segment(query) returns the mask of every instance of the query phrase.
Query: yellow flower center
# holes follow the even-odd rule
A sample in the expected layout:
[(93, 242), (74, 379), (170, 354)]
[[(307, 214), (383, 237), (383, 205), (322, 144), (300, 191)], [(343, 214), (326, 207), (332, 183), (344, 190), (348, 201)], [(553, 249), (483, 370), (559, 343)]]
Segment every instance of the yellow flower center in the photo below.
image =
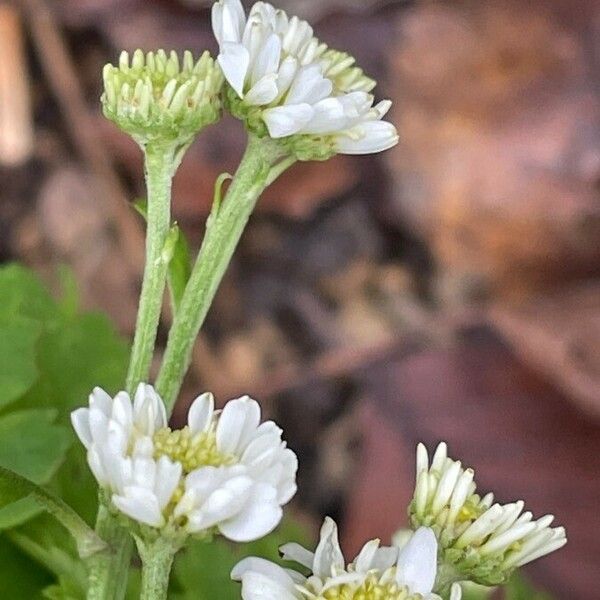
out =
[(187, 425), (184, 429), (172, 431), (169, 427), (157, 431), (154, 436), (154, 459), (167, 455), (171, 460), (181, 463), (185, 474), (204, 466), (213, 466), (217, 467), (231, 465), (237, 462), (236, 456), (219, 453), (216, 441), (216, 434), (213, 429), (193, 435)]
[(394, 581), (390, 581), (390, 577), (386, 577), (384, 583), (380, 572), (374, 572), (367, 576), (366, 580), (360, 585), (350, 583), (337, 586), (328, 589), (320, 595), (316, 596), (316, 600), (423, 600), (422, 594), (412, 594), (406, 586), (400, 586)]

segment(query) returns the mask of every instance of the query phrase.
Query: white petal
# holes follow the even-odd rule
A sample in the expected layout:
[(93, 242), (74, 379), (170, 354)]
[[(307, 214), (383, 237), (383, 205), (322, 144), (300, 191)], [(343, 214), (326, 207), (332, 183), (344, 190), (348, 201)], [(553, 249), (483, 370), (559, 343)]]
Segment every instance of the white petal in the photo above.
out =
[(373, 562), (380, 544), (380, 539), (374, 539), (366, 543), (361, 550), (353, 562), (358, 573), (365, 573), (372, 569), (372, 564)]
[(271, 33), (267, 38), (258, 54), (253, 62), (253, 67), (251, 77), (252, 84), (254, 85), (267, 75), (274, 75), (277, 73), (281, 56), (281, 41), (277, 35)]
[(323, 77), (319, 65), (310, 65), (301, 69), (292, 83), (286, 101), (287, 105), (306, 103), (314, 104), (330, 95), (334, 86), (331, 81)]
[(236, 92), (240, 98), (244, 98), (244, 86), (250, 62), (250, 56), (248, 50), (241, 44), (227, 42), (222, 44), (221, 52), (218, 57), (218, 61), (222, 69), (224, 75), (230, 85)]
[(350, 131), (355, 135), (339, 135), (336, 140), (337, 149), (339, 153), (352, 155), (359, 154), (368, 154), (377, 153), (391, 148), (397, 144), (399, 139), (396, 129), (391, 123), (384, 121), (370, 121), (362, 124), (356, 127), (356, 131)]
[(296, 562), (307, 568), (312, 570), (314, 559), (314, 553), (308, 550), (299, 544), (295, 543), (289, 543), (280, 547), (279, 550), (282, 555), (283, 560)]
[(211, 424), (214, 413), (214, 396), (210, 393), (204, 393), (194, 400), (188, 412), (188, 425), (192, 435), (206, 431)]
[(87, 458), (88, 464), (94, 476), (100, 485), (104, 486), (109, 484), (108, 476), (107, 474), (100, 456), (95, 447), (91, 447), (87, 454)]
[(269, 74), (271, 75), (266, 75), (255, 84), (248, 92), (245, 99), (246, 103), (253, 106), (268, 105), (276, 98), (279, 92), (277, 84), (277, 74)]
[(314, 109), (308, 104), (299, 104), (271, 108), (263, 111), (263, 118), (271, 136), (276, 139), (286, 137), (298, 133), (312, 118), (314, 114)]
[(255, 540), (263, 537), (275, 529), (281, 520), (283, 512), (276, 500), (276, 491), (272, 487), (260, 484), (255, 486), (243, 509), (234, 517), (223, 522), (218, 525), (220, 532), (226, 537), (237, 542), (246, 542)]
[(338, 532), (336, 523), (330, 518), (326, 517), (320, 533), (320, 541), (316, 549), (313, 566), (313, 574), (319, 577), (325, 578), (330, 576), (333, 568), (341, 570), (345, 567), (344, 557), (341, 550), (338, 539)]
[(90, 408), (95, 408), (103, 412), (106, 417), (110, 416), (112, 409), (112, 397), (108, 394), (100, 387), (95, 387), (92, 393), (89, 397), (89, 404)]
[(113, 495), (112, 500), (113, 504), (123, 513), (137, 521), (155, 527), (160, 527), (163, 523), (164, 519), (160, 510), (156, 496), (150, 491), (144, 488), (128, 487), (125, 491), (125, 496)]
[(81, 408), (71, 412), (71, 423), (78, 437), (87, 450), (92, 443), (92, 437), (89, 420), (89, 408)]
[(396, 576), (399, 585), (407, 585), (412, 593), (428, 594), (432, 591), (437, 571), (437, 540), (431, 528), (421, 527), (415, 533), (410, 540), (399, 553)]
[(451, 588), (450, 600), (461, 600), (462, 596), (462, 589), (459, 583), (454, 583)]
[(289, 588), (281, 585), (279, 583), (260, 573), (253, 572), (249, 572), (243, 577), (241, 594), (243, 600), (291, 600), (302, 599), (303, 596), (293, 588)]
[(111, 418), (114, 420), (126, 429), (130, 428), (133, 421), (133, 413), (131, 400), (128, 393), (122, 391), (116, 395), (113, 402)]
[(255, 432), (260, 422), (260, 408), (257, 402), (246, 396), (229, 402), (225, 406), (220, 416), (216, 432), (217, 444), (218, 450), (226, 454), (243, 453), (252, 436)]
[(294, 582), (285, 569), (272, 562), (262, 558), (253, 557), (249, 557), (240, 561), (233, 569), (231, 573), (231, 579), (235, 581), (241, 581), (245, 574), (249, 572), (261, 573), (262, 574), (286, 588), (293, 589)]
[(180, 481), (182, 473), (182, 465), (177, 462), (172, 462), (167, 456), (161, 456), (157, 464), (155, 491), (159, 505), (162, 511), (171, 499)]
[(338, 98), (327, 98), (317, 103), (313, 106), (314, 112), (313, 118), (302, 128), (302, 133), (311, 134), (320, 134), (336, 132), (348, 126), (349, 120), (344, 109), (343, 105)]
[(245, 15), (243, 7), (240, 0), (222, 0), (213, 5), (212, 16), (212, 20), (213, 30), (219, 43), (228, 42), (240, 42), (242, 33), (245, 23)]

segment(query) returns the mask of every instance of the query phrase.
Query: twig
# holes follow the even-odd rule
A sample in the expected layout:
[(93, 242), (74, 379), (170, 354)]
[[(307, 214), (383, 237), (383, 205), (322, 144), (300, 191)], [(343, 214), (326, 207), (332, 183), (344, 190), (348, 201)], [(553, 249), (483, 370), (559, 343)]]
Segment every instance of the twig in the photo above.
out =
[(30, 157), (33, 147), (33, 123), (29, 87), (29, 78), (23, 40), (21, 20), (16, 8), (10, 4), (0, 3), (0, 164), (8, 166), (16, 166), (23, 163)]

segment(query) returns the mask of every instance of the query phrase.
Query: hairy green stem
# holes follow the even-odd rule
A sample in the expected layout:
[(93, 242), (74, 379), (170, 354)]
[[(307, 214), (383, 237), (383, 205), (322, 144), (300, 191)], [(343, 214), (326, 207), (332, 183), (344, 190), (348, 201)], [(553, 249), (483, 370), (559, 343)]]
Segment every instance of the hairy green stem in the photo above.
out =
[[(140, 382), (147, 381), (153, 354), (166, 284), (169, 259), (165, 254), (165, 248), (170, 228), (171, 187), (174, 170), (174, 149), (172, 145), (150, 144), (145, 149), (145, 168), (148, 201), (147, 207), (146, 259), (135, 333), (126, 383), (127, 391), (132, 394)], [(133, 545), (130, 535), (109, 512), (101, 498), (95, 529), (102, 539), (108, 543), (108, 549), (91, 557), (88, 562), (89, 571), (88, 600), (121, 600), (125, 595)]]
[(107, 543), (107, 549), (94, 555), (88, 559), (88, 568), (89, 572), (87, 600), (119, 600), (123, 598), (126, 590), (133, 543), (129, 531), (121, 527), (109, 512), (105, 505), (101, 503), (99, 508), (96, 525), (97, 534)]
[[(156, 386), (168, 409), (172, 409), (191, 361), (194, 343), (239, 241), (259, 197), (270, 182), (283, 171), (276, 168), (286, 159), (279, 146), (268, 138), (250, 137), (246, 151), (225, 198), (213, 211), (208, 221), (205, 236), (196, 262), (171, 329), (162, 365), (156, 382)], [(284, 164), (289, 167), (291, 161)]]
[(146, 260), (134, 339), (127, 378), (126, 388), (131, 394), (141, 381), (147, 381), (154, 350), (166, 283), (169, 260), (164, 254), (165, 246), (170, 227), (171, 188), (174, 159), (172, 145), (148, 145), (145, 150), (145, 167), (148, 199), (147, 210)]
[(171, 542), (167, 539), (159, 537), (154, 543), (147, 544), (140, 540), (137, 541), (138, 550), (142, 561), (142, 576), (140, 600), (163, 600), (167, 598), (170, 573), (174, 557), (179, 547)]

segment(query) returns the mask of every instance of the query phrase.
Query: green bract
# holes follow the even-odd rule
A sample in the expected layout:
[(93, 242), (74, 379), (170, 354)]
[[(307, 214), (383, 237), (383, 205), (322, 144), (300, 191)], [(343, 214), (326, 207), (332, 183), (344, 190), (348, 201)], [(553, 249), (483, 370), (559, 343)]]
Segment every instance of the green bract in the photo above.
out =
[(185, 51), (181, 63), (177, 54), (172, 50), (169, 55), (163, 50), (146, 54), (137, 49), (130, 60), (127, 51), (121, 54), (118, 66), (107, 64), (103, 72), (105, 90), (102, 99), (104, 115), (133, 137), (142, 147), (150, 142), (172, 142), (179, 145), (188, 143), (201, 129), (218, 120), (221, 106), (220, 96), (223, 80), (221, 71), (207, 51), (195, 62), (191, 52)]

